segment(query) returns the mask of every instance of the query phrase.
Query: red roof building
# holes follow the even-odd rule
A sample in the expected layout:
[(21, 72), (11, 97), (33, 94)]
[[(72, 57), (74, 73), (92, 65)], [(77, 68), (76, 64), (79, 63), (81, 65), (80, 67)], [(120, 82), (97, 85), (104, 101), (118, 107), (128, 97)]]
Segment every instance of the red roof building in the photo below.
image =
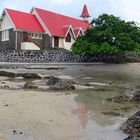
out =
[(91, 28), (90, 27), (89, 23), (84, 21), (85, 20), (81, 20), (74, 18), (70, 17), (59, 14), (45, 10), (40, 9), (38, 8), (34, 8), (34, 9), (40, 17), (45, 25), (48, 29), (51, 34), (51, 35), (61, 37), (65, 37), (65, 32), (64, 34), (63, 27), (66, 26), (71, 25), (72, 28), (82, 28), (82, 30), (86, 30), (87, 28)]
[[(87, 20), (85, 20), (89, 15), (87, 8), (85, 4), (81, 17), (85, 19), (79, 19), (78, 19), (60, 14), (38, 8), (32, 8), (31, 13), (27, 13), (19, 11), (9, 9), (5, 9), (2, 14), (0, 24), (1, 30), (0, 35), (1, 37), (0, 46), (5, 46), (2, 44), (7, 44), (5, 43), (12, 40), (16, 40), (12, 42), (16, 49), (22, 49), (20, 44), (22, 44), (29, 41), (27, 38), (31, 38), (30, 41), (30, 45), (32, 43), (37, 46), (41, 49), (44, 49), (48, 47), (59, 47), (64, 48), (70, 50), (72, 45), (75, 41), (75, 40), (78, 36), (82, 36), (87, 29), (92, 27)], [(11, 38), (14, 37), (16, 38)]]

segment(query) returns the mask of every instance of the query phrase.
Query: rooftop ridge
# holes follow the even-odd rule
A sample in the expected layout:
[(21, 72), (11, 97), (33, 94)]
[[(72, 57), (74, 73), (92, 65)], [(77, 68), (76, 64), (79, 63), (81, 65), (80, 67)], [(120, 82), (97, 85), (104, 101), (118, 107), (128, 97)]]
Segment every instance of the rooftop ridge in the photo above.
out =
[(41, 8), (33, 7), (33, 8), (45, 11), (55, 14), (69, 18), (76, 20), (78, 20), (82, 22), (85, 22), (83, 21), (85, 20), (81, 19), (75, 17), (69, 16), (55, 12), (47, 10)]
[(19, 10), (11, 9), (7, 8), (3, 9), (6, 10), (10, 10), (15, 12), (26, 13), (24, 14), (34, 15), (34, 14), (26, 12)]

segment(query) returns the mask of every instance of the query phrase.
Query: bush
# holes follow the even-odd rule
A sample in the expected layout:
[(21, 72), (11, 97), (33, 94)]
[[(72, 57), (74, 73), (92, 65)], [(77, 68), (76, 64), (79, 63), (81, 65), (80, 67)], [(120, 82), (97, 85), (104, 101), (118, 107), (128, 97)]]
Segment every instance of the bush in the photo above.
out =
[(134, 22), (126, 22), (123, 20), (122, 20), (119, 18), (112, 15), (102, 14), (104, 15), (99, 16), (97, 19), (92, 21), (94, 28), (88, 29), (83, 37), (79, 37), (73, 45), (72, 47), (72, 51), (77, 54), (90, 53), (104, 53), (102, 52), (112, 53), (129, 52), (140, 52), (140, 29), (136, 23)]

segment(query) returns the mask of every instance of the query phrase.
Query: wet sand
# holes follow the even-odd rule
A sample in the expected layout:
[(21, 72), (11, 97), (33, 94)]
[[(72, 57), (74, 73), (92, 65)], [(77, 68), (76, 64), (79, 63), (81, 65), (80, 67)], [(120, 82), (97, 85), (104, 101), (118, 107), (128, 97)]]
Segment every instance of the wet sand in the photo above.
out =
[[(27, 91), (16, 91), (4, 90), (0, 90), (0, 140), (67, 140), (76, 140), (79, 136), (83, 135), (79, 120), (78, 119), (73, 113), (71, 113), (74, 108), (76, 105), (73, 101), (75, 95), (64, 95), (60, 93), (50, 93)], [(16, 135), (13, 131), (15, 130), (17, 134)]]
[[(25, 82), (22, 78), (10, 78), (0, 77), (0, 86), (3, 86), (2, 80), (9, 86), (14, 87), (13, 90), (4, 89), (0, 89), (0, 140), (110, 140), (111, 137), (114, 140), (122, 140), (127, 137), (127, 136), (120, 131), (119, 127), (124, 120), (134, 112), (138, 109), (134, 105), (126, 104), (120, 104), (108, 102), (106, 100), (107, 98), (121, 93), (123, 89), (138, 86), (140, 83), (140, 64), (109, 65), (105, 64), (95, 65), (75, 65), (65, 66), (65, 69), (53, 70), (44, 70), (48, 65), (38, 66), (42, 69), (25, 69), (22, 63), (20, 68), (8, 69), (2, 69), (2, 70), (14, 72), (32, 72), (37, 73), (43, 76), (43, 77), (52, 75), (61, 78), (71, 80), (85, 84), (89, 83), (94, 86), (92, 88), (88, 87), (87, 89), (83, 86), (75, 87), (79, 90), (64, 92), (57, 92), (49, 91), (46, 86), (46, 79), (32, 81), (39, 86), (40, 90), (23, 90), (23, 86)], [(124, 116), (112, 116), (104, 115), (103, 112), (109, 112), (113, 110), (117, 110), (118, 112)], [(120, 109), (122, 109), (127, 107), (131, 109), (127, 112), (123, 111)], [(37, 68), (37, 65), (33, 66)]]

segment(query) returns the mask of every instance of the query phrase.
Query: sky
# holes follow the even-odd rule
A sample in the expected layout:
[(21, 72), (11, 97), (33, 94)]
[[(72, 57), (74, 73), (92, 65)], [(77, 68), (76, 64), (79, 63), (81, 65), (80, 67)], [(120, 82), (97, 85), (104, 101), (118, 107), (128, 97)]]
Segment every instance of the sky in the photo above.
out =
[(2, 12), (4, 8), (11, 8), (17, 10), (21, 10), (29, 13), (32, 7), (37, 7), (42, 8), (47, 10), (56, 12), (70, 16), (74, 17), (79, 18), (80, 14), (81, 14), (82, 10), (84, 4), (87, 4), (89, 11), (89, 12), (91, 16), (90, 20), (94, 18), (96, 18), (103, 13), (113, 14), (116, 16), (120, 17), (125, 20), (129, 21), (133, 21), (132, 20), (137, 22), (140, 23), (140, 0), (0, 0), (1, 4), (0, 5), (0, 12)]

